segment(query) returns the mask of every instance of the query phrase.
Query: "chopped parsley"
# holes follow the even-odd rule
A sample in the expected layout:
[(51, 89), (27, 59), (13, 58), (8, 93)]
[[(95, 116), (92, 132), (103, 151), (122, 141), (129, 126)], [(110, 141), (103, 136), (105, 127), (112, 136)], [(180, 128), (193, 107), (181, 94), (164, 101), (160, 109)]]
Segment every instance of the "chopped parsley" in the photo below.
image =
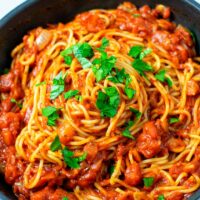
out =
[(11, 98), (10, 102), (14, 103), (21, 109), (22, 108), (22, 104), (17, 101), (16, 99), (12, 98)]
[(115, 166), (113, 165), (111, 165), (108, 169), (109, 174), (112, 175), (115, 169)]
[(162, 194), (158, 196), (157, 200), (165, 200), (164, 195)]
[(140, 59), (142, 60), (143, 58), (152, 52), (152, 49), (150, 48), (148, 48), (146, 49), (140, 53), (139, 58)]
[(115, 76), (108, 77), (108, 81), (109, 80), (115, 83), (124, 83), (125, 80), (125, 87), (124, 91), (126, 95), (127, 95), (129, 99), (132, 99), (134, 96), (136, 92), (135, 90), (129, 87), (130, 81), (131, 83), (131, 79), (130, 75), (125, 73), (125, 69), (120, 70), (116, 69), (115, 68), (116, 74)]
[(76, 95), (75, 97), (77, 101), (82, 102), (83, 101), (83, 97), (80, 95)]
[(176, 123), (180, 121), (180, 119), (178, 118), (170, 118), (169, 121), (170, 124)]
[(85, 42), (86, 43), (79, 43), (72, 46), (68, 48), (61, 52), (61, 57), (62, 55), (64, 59), (66, 64), (70, 65), (72, 61), (72, 56), (74, 55), (80, 63), (83, 69), (84, 69), (88, 68), (92, 66), (92, 63), (87, 59), (93, 57), (94, 53), (92, 48), (89, 44)]
[(59, 113), (58, 115), (57, 111), (60, 110), (52, 106), (48, 106), (44, 108), (42, 108), (42, 115), (46, 117), (47, 117), (48, 121), (47, 120), (47, 125), (51, 126), (55, 126), (56, 121), (59, 117)]
[(125, 73), (125, 69), (124, 68), (121, 70), (117, 70), (119, 69), (115, 68), (116, 75), (113, 75), (107, 78), (109, 80), (113, 82), (114, 83), (123, 83), (124, 81), (127, 77), (128, 75), (129, 77), (129, 75)]
[(104, 37), (102, 40), (102, 43), (99, 49), (98, 47), (97, 50), (102, 51), (104, 51), (109, 44), (109, 40), (108, 39)]
[(143, 51), (144, 47), (143, 46), (137, 45), (132, 47), (131, 48), (128, 55), (135, 59), (132, 64), (133, 68), (141, 75), (143, 76), (145, 75), (144, 72), (149, 71), (153, 71), (152, 65), (151, 67), (148, 63), (147, 63), (142, 60), (145, 56), (152, 52), (152, 49), (148, 48), (144, 50)]
[(136, 118), (137, 121), (141, 116), (143, 114), (139, 111), (135, 109), (130, 107), (130, 112), (131, 110), (132, 114), (133, 112)]
[(160, 70), (155, 76), (156, 79), (162, 82), (166, 81), (165, 80), (165, 78), (166, 70)]
[(74, 156), (74, 152), (70, 151), (67, 147), (63, 147), (65, 148), (62, 151), (63, 156), (64, 160), (64, 162), (71, 168), (80, 168), (80, 164), (79, 163), (86, 159), (87, 155), (87, 154), (85, 151), (82, 156), (78, 157), (72, 157)]
[(50, 99), (52, 100), (56, 98), (64, 91), (65, 87), (65, 79), (66, 75), (63, 76), (62, 72), (60, 72), (53, 80), (53, 85), (51, 89), (50, 95)]
[(168, 82), (166, 83), (170, 86), (168, 87), (172, 87), (173, 83), (172, 83), (171, 79), (165, 76), (166, 74), (166, 70), (162, 69), (164, 70), (160, 70), (155, 76), (155, 78), (161, 82)]
[(118, 92), (116, 88), (114, 87), (108, 87), (106, 88), (105, 89), (105, 93), (101, 91), (98, 92), (98, 95), (96, 103), (97, 108), (100, 110), (102, 118), (103, 117), (114, 117), (116, 115), (118, 107), (120, 103), (120, 97)]
[(59, 138), (58, 135), (57, 135), (54, 140), (50, 146), (51, 151), (53, 151), (53, 152), (58, 150), (61, 149), (62, 149), (61, 143)]
[(135, 137), (132, 136), (130, 131), (127, 127), (122, 133), (123, 136), (131, 139), (135, 140)]
[(154, 181), (154, 177), (145, 177), (144, 179), (143, 177), (144, 186), (147, 187), (151, 187), (153, 185)]
[(63, 197), (62, 200), (69, 200), (68, 197)]
[(64, 98), (67, 99), (71, 98), (75, 96), (79, 93), (79, 90), (70, 90), (64, 94)]
[(128, 55), (132, 57), (133, 58), (142, 60), (143, 58), (152, 52), (152, 50), (153, 49), (149, 48), (144, 49), (144, 47), (140, 45), (138, 45), (131, 47), (131, 48)]
[(125, 83), (125, 87), (124, 91), (128, 98), (131, 99), (133, 98), (136, 92), (135, 90), (129, 87), (129, 85), (131, 81), (131, 77), (127, 74), (127, 78)]
[(136, 58), (140, 57), (140, 55), (142, 52), (144, 47), (140, 45), (138, 45), (131, 47), (131, 48), (128, 55), (132, 57), (132, 58)]
[(116, 61), (116, 57), (112, 56), (108, 57), (107, 53), (103, 51), (101, 53), (101, 57), (99, 58), (95, 58), (92, 63), (93, 64), (92, 69), (95, 76), (97, 82), (98, 82), (106, 78), (111, 72), (115, 65)]
[(172, 80), (168, 77), (166, 77), (166, 81), (170, 88), (171, 86), (172, 88), (173, 83)]
[(35, 85), (37, 87), (43, 85), (47, 84), (46, 83), (44, 80), (43, 82), (41, 82)]
[(132, 64), (133, 67), (141, 76), (145, 76), (144, 72), (150, 71), (154, 71), (153, 70), (152, 66), (151, 66), (147, 63), (142, 60), (138, 59), (135, 59)]

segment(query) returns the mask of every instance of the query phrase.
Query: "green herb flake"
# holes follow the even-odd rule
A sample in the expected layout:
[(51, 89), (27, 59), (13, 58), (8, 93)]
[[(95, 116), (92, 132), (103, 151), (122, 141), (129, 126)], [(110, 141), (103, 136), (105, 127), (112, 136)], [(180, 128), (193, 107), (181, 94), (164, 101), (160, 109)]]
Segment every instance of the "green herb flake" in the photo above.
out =
[(166, 81), (169, 87), (172, 87), (173, 85), (173, 84), (172, 80), (168, 77), (166, 77)]
[(150, 71), (154, 71), (153, 70), (152, 66), (151, 66), (147, 63), (139, 59), (135, 59), (132, 64), (133, 68), (141, 75), (144, 76), (145, 75), (144, 72)]
[(122, 134), (123, 136), (131, 139), (135, 140), (135, 137), (132, 136), (130, 130), (126, 129), (122, 132)]
[(81, 162), (85, 160), (87, 156), (87, 152), (84, 152), (82, 156), (76, 158), (78, 162)]
[(164, 195), (162, 194), (158, 196), (157, 200), (165, 200)]
[(99, 49), (98, 47), (97, 50), (102, 51), (104, 51), (109, 44), (109, 40), (108, 39), (104, 37), (102, 40), (102, 43)]
[(131, 88), (125, 87), (125, 91), (124, 89), (125, 93), (129, 99), (131, 99), (135, 96), (136, 92), (135, 90)]
[(79, 93), (79, 90), (70, 90), (64, 94), (64, 98), (67, 99), (71, 98), (75, 96)]
[(180, 120), (179, 118), (170, 118), (169, 121), (170, 124), (176, 123), (181, 121)]
[(61, 149), (62, 149), (61, 143), (59, 138), (58, 135), (57, 135), (54, 140), (51, 144), (50, 147), (51, 151), (53, 151), (53, 152), (58, 150)]
[(156, 79), (162, 82), (166, 81), (165, 80), (165, 78), (166, 70), (160, 70), (155, 76)]
[(112, 56), (108, 57), (107, 53), (105, 52), (101, 52), (101, 57), (99, 58), (97, 58), (93, 60), (93, 64), (92, 69), (95, 76), (97, 82), (98, 82), (106, 78), (111, 72), (115, 65), (116, 61), (116, 57)]
[(62, 200), (69, 200), (68, 197), (63, 197)]
[(143, 52), (140, 53), (139, 58), (139, 59), (143, 60), (142, 59), (152, 52), (152, 49), (150, 48), (145, 49)]
[(76, 100), (80, 102), (84, 101), (83, 100), (83, 97), (80, 95), (75, 95)]
[(38, 87), (42, 85), (45, 85), (46, 83), (46, 81), (45, 81), (38, 83), (34, 86)]
[(142, 116), (142, 113), (139, 111), (135, 109), (130, 107), (130, 111), (133, 112), (137, 120)]
[(108, 87), (106, 88), (105, 89), (105, 93), (101, 91), (98, 92), (98, 95), (96, 103), (97, 108), (100, 110), (102, 118), (103, 117), (114, 117), (116, 115), (118, 107), (120, 103), (120, 97), (118, 92), (116, 88), (114, 87)]
[(78, 157), (72, 157), (74, 156), (74, 152), (70, 151), (67, 147), (64, 147), (63, 151), (62, 149), (62, 153), (64, 160), (64, 161), (70, 168), (74, 168), (75, 169), (80, 168), (80, 164), (79, 163), (86, 159), (87, 153), (84, 153), (82, 156)]
[(108, 172), (111, 176), (112, 175), (115, 169), (115, 167), (116, 166), (112, 165), (108, 168)]
[(72, 55), (74, 55), (80, 63), (83, 69), (84, 69), (88, 68), (92, 66), (92, 63), (86, 58), (91, 58), (94, 54), (92, 47), (87, 43), (85, 42), (86, 43), (78, 44), (74, 45), (68, 48), (61, 52), (61, 57), (62, 55), (64, 59), (66, 64), (70, 65), (72, 61)]
[(51, 126), (55, 126), (56, 121), (59, 117), (59, 113), (58, 115), (57, 111), (60, 110), (52, 106), (48, 106), (44, 108), (42, 108), (42, 115), (46, 117), (47, 117), (48, 121), (47, 120), (47, 125)]
[(17, 99), (11, 98), (10, 102), (14, 103), (21, 109), (22, 108), (22, 104), (16, 101), (18, 100), (15, 100)]
[(154, 181), (154, 177), (145, 177), (144, 179), (143, 177), (144, 186), (147, 187), (151, 187), (153, 185)]
[(140, 45), (138, 45), (131, 47), (131, 48), (128, 55), (132, 57), (133, 58), (138, 58), (142, 52), (144, 47)]
[(63, 76), (62, 72), (61, 72), (53, 79), (53, 83), (50, 94), (50, 98), (51, 100), (55, 99), (64, 91), (65, 87), (65, 77), (66, 75)]
[(126, 78), (127, 78), (128, 74), (125, 73), (125, 69), (124, 68), (121, 70), (115, 69), (116, 73), (116, 75), (114, 76), (108, 77), (107, 79), (115, 83), (123, 83)]

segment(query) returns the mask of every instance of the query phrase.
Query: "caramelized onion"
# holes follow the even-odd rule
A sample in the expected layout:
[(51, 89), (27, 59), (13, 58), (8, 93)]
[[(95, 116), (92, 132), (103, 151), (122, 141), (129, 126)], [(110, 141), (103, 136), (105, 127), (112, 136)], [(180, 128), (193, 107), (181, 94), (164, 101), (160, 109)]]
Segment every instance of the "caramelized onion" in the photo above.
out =
[(52, 35), (50, 31), (46, 30), (42, 30), (42, 31), (36, 39), (36, 43), (39, 51), (40, 51), (46, 47), (50, 41), (52, 37)]

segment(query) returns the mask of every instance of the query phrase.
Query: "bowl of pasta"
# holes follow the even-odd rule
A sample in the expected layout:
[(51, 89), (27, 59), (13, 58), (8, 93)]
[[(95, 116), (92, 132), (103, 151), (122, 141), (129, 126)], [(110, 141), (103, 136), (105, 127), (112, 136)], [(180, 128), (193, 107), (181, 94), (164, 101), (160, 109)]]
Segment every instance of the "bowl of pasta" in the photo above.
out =
[(47, 1), (31, 0), (24, 3), (11, 12), (0, 21), (0, 172), (1, 176), (0, 189), (0, 199), (39, 200), (160, 200), (195, 200), (199, 198), (200, 178), (200, 57), (199, 43), (200, 39), (200, 26), (198, 22), (200, 15), (200, 5), (194, 1), (185, 0), (175, 1), (144, 0), (140, 1), (107, 0), (106, 2), (95, 0), (69, 0)]

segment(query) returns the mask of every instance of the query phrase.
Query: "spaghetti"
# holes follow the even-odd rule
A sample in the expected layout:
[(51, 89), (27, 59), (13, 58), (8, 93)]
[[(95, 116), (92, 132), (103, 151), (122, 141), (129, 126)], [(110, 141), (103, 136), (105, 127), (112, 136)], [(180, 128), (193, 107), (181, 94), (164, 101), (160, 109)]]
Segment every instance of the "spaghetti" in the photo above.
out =
[(180, 25), (176, 25), (169, 21), (170, 13), (170, 8), (160, 5), (151, 10), (147, 5), (137, 9), (133, 4), (125, 2), (116, 9), (110, 10), (93, 10), (80, 14), (72, 21), (66, 24), (51, 25), (45, 29), (40, 27), (31, 31), (23, 38), (23, 42), (12, 51), (13, 61), (9, 73), (0, 76), (1, 107), (0, 126), (0, 146), (1, 152), (0, 163), (7, 182), (12, 185), (15, 193), (19, 199), (63, 199), (93, 200), (108, 199), (146, 199), (173, 199), (180, 200), (185, 199), (200, 187), (200, 173), (198, 167), (200, 163), (200, 131), (199, 127), (200, 91), (199, 85), (200, 77), (200, 60), (195, 54), (193, 38), (190, 31)]

